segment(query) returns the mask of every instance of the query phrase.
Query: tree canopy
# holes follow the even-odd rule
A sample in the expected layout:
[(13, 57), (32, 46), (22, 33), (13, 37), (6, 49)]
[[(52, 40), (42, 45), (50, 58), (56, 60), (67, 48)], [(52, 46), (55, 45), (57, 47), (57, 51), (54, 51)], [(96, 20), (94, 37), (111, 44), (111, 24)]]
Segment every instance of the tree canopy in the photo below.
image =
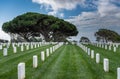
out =
[(120, 35), (114, 31), (106, 29), (100, 29), (96, 32), (95, 33), (96, 41), (101, 42), (99, 41), (106, 42), (110, 41), (115, 42), (120, 42)]
[(88, 37), (84, 37), (84, 36), (80, 38), (80, 42), (83, 42), (90, 43), (90, 41)]
[(78, 33), (77, 28), (72, 24), (68, 22), (53, 16), (42, 14), (30, 12), (27, 13), (23, 14), (18, 16), (11, 21), (4, 23), (2, 27), (3, 31), (5, 31), (7, 33), (12, 33), (17, 34), (21, 36), (28, 41), (29, 41), (29, 37), (40, 36), (41, 33), (44, 37), (46, 41), (64, 41), (67, 37), (72, 36), (76, 36)]

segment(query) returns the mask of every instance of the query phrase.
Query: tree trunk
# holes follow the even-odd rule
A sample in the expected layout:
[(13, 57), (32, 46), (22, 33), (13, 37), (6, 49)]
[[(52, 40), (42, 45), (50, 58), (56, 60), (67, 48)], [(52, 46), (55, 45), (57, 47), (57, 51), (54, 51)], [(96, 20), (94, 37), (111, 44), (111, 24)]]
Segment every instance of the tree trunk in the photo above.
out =
[(24, 36), (25, 41), (29, 42), (31, 41), (27, 38), (29, 37)]
[(49, 35), (47, 34), (43, 34), (44, 38), (46, 42), (50, 42), (51, 40)]

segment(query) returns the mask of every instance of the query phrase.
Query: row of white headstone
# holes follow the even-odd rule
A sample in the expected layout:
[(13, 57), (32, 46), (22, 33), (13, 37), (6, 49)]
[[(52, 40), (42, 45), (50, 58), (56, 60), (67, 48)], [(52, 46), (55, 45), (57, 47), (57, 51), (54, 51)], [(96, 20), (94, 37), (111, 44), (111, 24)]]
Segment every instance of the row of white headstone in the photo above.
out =
[[(58, 42), (23, 42), (17, 43), (13, 43), (7, 42), (9, 43), (0, 43), (0, 49), (1, 51), (4, 47), (9, 48), (12, 43), (13, 48), (14, 46), (17, 47), (18, 47), (22, 45), (26, 45), (24, 46), (30, 45), (36, 47), (38, 46), (36, 45), (40, 46), (38, 45), (43, 46), (49, 44), (56, 44)], [(32, 48), (32, 47), (31, 46), (31, 48)]]
[(113, 50), (113, 52), (116, 52), (118, 47), (120, 44), (115, 43), (109, 44), (105, 44), (93, 43), (92, 45), (96, 46), (97, 47), (103, 48), (107, 50), (111, 50), (109, 51)]
[[(91, 58), (94, 59), (95, 57), (95, 56), (94, 53), (95, 55), (94, 50), (92, 50), (89, 48), (81, 44), (79, 45)], [(100, 63), (100, 54), (98, 53), (96, 53), (96, 63)]]
[(0, 43), (0, 49), (1, 51), (4, 47), (9, 48), (11, 43), (9, 42), (7, 43)]
[[(51, 53), (55, 52), (55, 50), (56, 50), (64, 44), (62, 43), (60, 43), (56, 45), (46, 49), (46, 52), (42, 51), (41, 52), (41, 59), (43, 63), (48, 56), (49, 58), (50, 54), (53, 54)], [(18, 64), (18, 79), (25, 79), (25, 64), (26, 63), (22, 62)], [(39, 56), (35, 55), (33, 57), (33, 68), (37, 68), (38, 66), (38, 57)], [(46, 57), (45, 56), (46, 53)]]
[(115, 47), (119, 48), (118, 47), (120, 44), (120, 43), (109, 43), (111, 44), (107, 43), (91, 43), (94, 45), (98, 47), (104, 48), (105, 46), (106, 45)]
[[(81, 44), (79, 46), (90, 56), (91, 56), (92, 59), (94, 59), (94, 50), (92, 50), (89, 48)], [(103, 68), (105, 72), (109, 72), (109, 59), (105, 58), (104, 57), (103, 64)], [(96, 63), (100, 63), (100, 54), (98, 53), (96, 53)], [(120, 79), (120, 67), (118, 67), (117, 70), (117, 79)]]
[[(41, 47), (39, 46), (44, 46), (50, 44), (49, 42), (43, 42), (45, 43), (39, 42), (41, 43), (38, 42), (36, 43), (12, 43), (13, 52), (16, 53), (17, 53), (17, 48), (20, 47), (21, 52), (25, 51), (25, 47), (27, 51), (28, 50), (29, 50), (31, 46), (31, 49)], [(8, 51), (9, 47), (8, 48), (3, 48), (2, 46), (1, 44), (0, 46), (2, 50), (2, 47), (3, 49), (3, 56), (7, 56), (8, 55)], [(9, 44), (9, 46), (10, 46), (10, 45)]]

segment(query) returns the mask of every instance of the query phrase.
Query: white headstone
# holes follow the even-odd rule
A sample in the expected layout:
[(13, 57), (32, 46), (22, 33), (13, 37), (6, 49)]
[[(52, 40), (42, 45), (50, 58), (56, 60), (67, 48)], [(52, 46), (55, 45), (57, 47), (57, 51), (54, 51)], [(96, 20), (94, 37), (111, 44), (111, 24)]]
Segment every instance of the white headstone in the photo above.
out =
[(101, 44), (99, 44), (100, 49), (101, 48)]
[[(66, 42), (66, 45), (68, 45), (68, 42)], [(72, 41), (72, 43), (73, 43), (73, 42)]]
[(3, 51), (3, 56), (7, 56), (8, 55), (7, 52), (8, 54), (7, 48), (4, 48)]
[(26, 50), (29, 50), (29, 45), (26, 45)]
[(20, 45), (20, 43), (17, 43), (18, 48)]
[(107, 45), (105, 45), (105, 49), (107, 50)]
[(114, 47), (113, 51), (116, 52), (116, 47)]
[(18, 79), (25, 79), (25, 63), (19, 63), (18, 66)]
[(97, 46), (95, 47), (98, 47), (100, 45), (97, 43), (93, 45)]
[(34, 44), (34, 47), (37, 48), (36, 44)]
[(42, 46), (42, 43), (40, 41), (39, 45)]
[(49, 49), (46, 49), (46, 55), (48, 58), (49, 54)]
[(117, 49), (119, 45), (117, 43), (116, 45)]
[(0, 45), (0, 51), (2, 49), (2, 45)]
[(33, 44), (31, 44), (31, 49), (33, 49)]
[(87, 53), (88, 51), (88, 55), (90, 55), (90, 48), (88, 48)]
[(34, 55), (33, 58), (33, 68), (37, 68), (38, 64), (38, 59), (37, 55)]
[(12, 47), (15, 47), (15, 43), (12, 43)]
[(117, 79), (120, 79), (120, 67), (118, 68), (117, 69)]
[(38, 47), (41, 47), (39, 46), (41, 45), (37, 44)]
[(54, 53), (55, 50), (55, 46), (52, 47)]
[(103, 63), (104, 61), (103, 65), (104, 69), (105, 72), (109, 72), (109, 60), (106, 58), (105, 57)]
[(98, 52), (96, 55), (96, 63), (99, 63), (100, 61), (100, 54)]
[(53, 47), (50, 47), (50, 51), (51, 55), (53, 51), (52, 48)]
[(6, 46), (6, 43), (3, 43), (3, 46)]
[(86, 47), (85, 50), (86, 54), (88, 51), (88, 49), (87, 51), (88, 47)]
[(9, 43), (7, 44), (6, 45), (8, 49), (10, 47), (10, 43)]
[(104, 48), (104, 44), (102, 44), (102, 48)]
[(109, 47), (109, 50), (111, 50), (111, 44)]
[(45, 54), (43, 50), (41, 53), (41, 60), (44, 61), (45, 59)]
[(21, 51), (24, 51), (24, 48), (22, 44), (21, 47)]
[(14, 45), (13, 50), (13, 52), (16, 53), (17, 51), (17, 49)]
[(94, 56), (94, 50), (91, 50), (91, 57), (93, 60)]

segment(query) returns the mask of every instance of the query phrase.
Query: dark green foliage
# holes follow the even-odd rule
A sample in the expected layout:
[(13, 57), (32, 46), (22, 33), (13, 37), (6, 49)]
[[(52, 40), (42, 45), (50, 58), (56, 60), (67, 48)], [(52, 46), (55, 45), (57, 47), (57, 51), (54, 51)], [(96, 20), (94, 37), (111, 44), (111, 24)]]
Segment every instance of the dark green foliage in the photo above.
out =
[(9, 41), (7, 40), (0, 39), (0, 43), (7, 43)]
[(115, 42), (120, 42), (120, 35), (114, 31), (106, 29), (100, 29), (95, 33), (96, 41), (100, 42), (101, 41), (106, 42), (110, 41)]
[(85, 37), (81, 37), (80, 42), (85, 42), (90, 43), (90, 42), (89, 38)]
[(18, 16), (11, 21), (9, 22), (4, 23), (2, 27), (3, 31), (5, 31), (7, 33), (12, 33), (17, 34), (21, 36), (28, 41), (29, 41), (29, 37), (32, 37), (30, 36), (34, 37), (34, 36), (37, 32), (38, 36), (41, 34), (43, 35), (46, 41), (62, 41), (66, 39), (66, 38), (70, 36), (74, 36), (78, 34), (78, 32), (75, 26), (72, 24), (56, 17), (55, 17), (48, 15), (41, 14), (37, 13), (29, 12), (27, 13), (26, 13), (22, 15)]

